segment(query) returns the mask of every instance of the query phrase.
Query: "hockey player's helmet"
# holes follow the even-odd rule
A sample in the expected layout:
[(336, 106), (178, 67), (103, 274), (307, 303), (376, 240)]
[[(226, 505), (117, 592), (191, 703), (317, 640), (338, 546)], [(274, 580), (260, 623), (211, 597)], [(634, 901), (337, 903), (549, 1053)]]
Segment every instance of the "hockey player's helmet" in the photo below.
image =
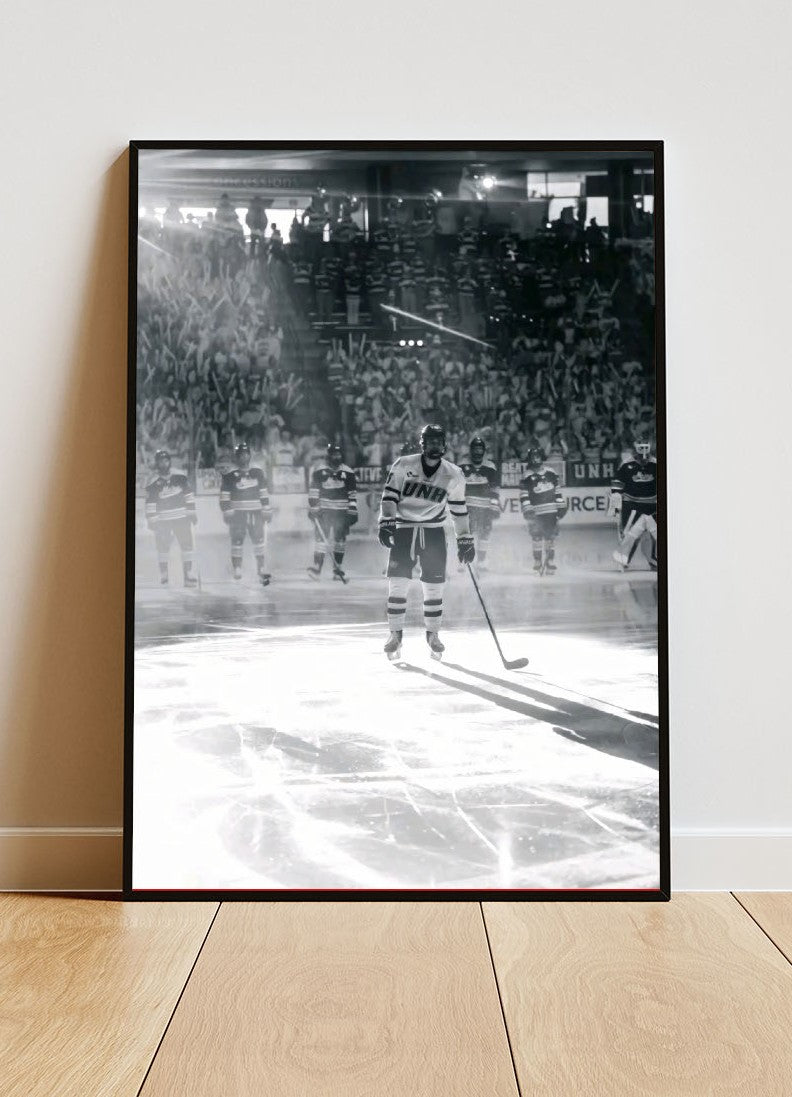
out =
[(154, 463), (158, 471), (165, 474), (171, 469), (171, 457), (169, 451), (162, 449), (158, 449), (155, 454)]
[(483, 439), (477, 435), (472, 438), (469, 443), (469, 451), (471, 459), (474, 464), (479, 464), (483, 461), (486, 450), (486, 445)]
[(340, 446), (331, 442), (327, 447), (327, 461), (331, 468), (337, 468), (343, 463), (343, 454)]
[(641, 461), (645, 461), (649, 458), (651, 451), (651, 443), (641, 437), (635, 440), (633, 446), (635, 456)]
[(246, 467), (249, 465), (251, 455), (249, 445), (245, 442), (240, 442), (235, 447), (234, 452), (237, 463), (242, 467)]
[(422, 429), (420, 437), (421, 451), (426, 457), (440, 458), (445, 454), (447, 447), (445, 431), (442, 427), (436, 424), (429, 424)]
[(540, 447), (530, 447), (527, 457), (527, 465), (531, 468), (539, 468), (544, 464), (545, 458), (544, 453)]

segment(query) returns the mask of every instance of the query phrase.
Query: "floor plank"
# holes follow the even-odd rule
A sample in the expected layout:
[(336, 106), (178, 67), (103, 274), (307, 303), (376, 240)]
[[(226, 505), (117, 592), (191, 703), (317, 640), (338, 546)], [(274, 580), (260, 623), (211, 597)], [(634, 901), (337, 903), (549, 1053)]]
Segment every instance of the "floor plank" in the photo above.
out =
[(2, 894), (0, 898), (0, 1089), (5, 1097), (135, 1097), (217, 909), (217, 903), (150, 904)]
[(759, 924), (788, 960), (792, 964), (792, 892), (761, 892), (759, 893), (735, 893), (736, 898)]
[(475, 903), (224, 903), (140, 1097), (332, 1097), (516, 1097), (517, 1090), (479, 906)]
[(485, 916), (522, 1093), (570, 1097), (735, 1097), (789, 1097), (792, 1074), (792, 969), (729, 893), (679, 896), (667, 904), (550, 904), (484, 903)]

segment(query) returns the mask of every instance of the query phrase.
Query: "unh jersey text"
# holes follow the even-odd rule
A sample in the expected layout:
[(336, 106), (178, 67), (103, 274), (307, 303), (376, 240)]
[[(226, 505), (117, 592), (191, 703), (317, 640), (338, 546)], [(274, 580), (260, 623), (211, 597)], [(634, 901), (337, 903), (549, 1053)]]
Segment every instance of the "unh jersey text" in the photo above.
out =
[(464, 475), (459, 467), (443, 459), (435, 472), (428, 477), (424, 471), (420, 453), (399, 458), (392, 467), (383, 490), (382, 515), (396, 517), (397, 524), (441, 525), (450, 513), (454, 520), (467, 520)]

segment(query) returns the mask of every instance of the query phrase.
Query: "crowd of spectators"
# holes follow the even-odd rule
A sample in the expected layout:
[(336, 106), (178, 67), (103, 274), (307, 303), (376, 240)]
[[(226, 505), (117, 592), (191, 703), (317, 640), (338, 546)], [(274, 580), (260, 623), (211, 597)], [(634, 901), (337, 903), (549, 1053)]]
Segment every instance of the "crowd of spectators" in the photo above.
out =
[[(446, 425), (452, 459), (462, 460), (472, 433), (484, 435), (494, 461), (519, 460), (536, 443), (552, 458), (607, 457), (619, 454), (637, 434), (653, 435), (654, 410), (651, 320), (654, 303), (652, 244), (645, 216), (634, 239), (610, 242), (594, 218), (586, 226), (571, 210), (529, 236), (506, 225), (490, 231), (474, 207), (395, 202), (365, 239), (352, 202), (343, 202), (331, 220), (324, 196), (317, 194), (303, 215), (291, 221), (286, 242), (258, 199), (248, 205), (245, 229), (226, 195), (200, 223), (171, 202), (162, 218), (142, 217), (138, 301), (138, 447), (140, 463), (148, 466), (157, 447), (169, 448), (179, 462), (195, 467), (219, 467), (230, 460), (233, 444), (244, 438), (266, 466), (311, 466), (331, 436), (345, 445), (348, 460), (359, 465), (386, 465), (431, 419)], [(359, 330), (333, 340), (326, 361), (326, 382), (337, 398), (337, 422), (327, 433), (295, 431), (302, 381), (283, 362), (283, 296), (330, 337), (340, 325)], [(465, 341), (420, 322), (419, 316), (472, 337)]]
[[(274, 310), (273, 289), (247, 262), (234, 272), (220, 263), (215, 271), (207, 268), (201, 256), (169, 252), (149, 238), (154, 247), (141, 246), (138, 283), (137, 366), (137, 437), (139, 465), (150, 468), (155, 450), (166, 447), (181, 465), (211, 468), (228, 459), (234, 444), (243, 439), (258, 450), (277, 446), (292, 428), (293, 415), (301, 400), (301, 379), (281, 364), (284, 333)], [(162, 245), (169, 242), (164, 227)]]
[[(309, 253), (299, 247), (291, 248), (300, 303), (323, 323), (333, 316), (340, 299), (347, 298), (346, 321), (357, 324), (363, 304), (371, 334), (334, 340), (327, 355), (328, 377), (338, 398), (357, 459), (373, 465), (391, 459), (405, 443), (414, 444), (421, 425), (431, 419), (444, 424), (450, 436), (450, 456), (462, 459), (472, 432), (486, 437), (494, 460), (519, 460), (534, 443), (558, 459), (619, 455), (637, 434), (654, 434), (652, 323), (654, 292), (651, 241), (629, 240), (612, 247), (595, 219), (585, 228), (574, 218), (564, 217), (525, 240), (509, 229), (489, 234), (464, 213), (456, 233), (439, 233), (431, 207), (425, 207), (403, 225), (389, 215), (365, 242), (355, 232), (341, 245), (315, 242)], [(465, 341), (425, 326), (411, 317), (420, 316), (473, 337)], [(395, 314), (379, 307), (383, 303), (401, 311)]]

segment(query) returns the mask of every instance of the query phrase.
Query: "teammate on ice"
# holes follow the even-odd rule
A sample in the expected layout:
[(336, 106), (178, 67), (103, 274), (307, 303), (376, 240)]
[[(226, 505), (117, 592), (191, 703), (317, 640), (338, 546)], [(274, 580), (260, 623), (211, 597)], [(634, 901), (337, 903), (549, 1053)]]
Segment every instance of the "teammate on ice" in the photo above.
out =
[(444, 429), (436, 424), (423, 427), (420, 438), (421, 452), (400, 457), (392, 465), (383, 490), (379, 520), (379, 541), (390, 550), (387, 571), (389, 582), (387, 612), (390, 634), (384, 649), (390, 660), (400, 657), (408, 587), (416, 563), (420, 568), (426, 638), (433, 657), (440, 659), (444, 650), (439, 634), (443, 607), (443, 594), (446, 577), (447, 551), (444, 524), (450, 512), (455, 528), (459, 563), (471, 563), (476, 555), (465, 498), (465, 479), (462, 470), (443, 457), (447, 447)]
[(231, 561), (234, 579), (239, 580), (242, 576), (243, 547), (246, 535), (250, 536), (256, 561), (257, 575), (262, 585), (267, 587), (272, 577), (265, 569), (265, 527), (272, 519), (272, 514), (265, 475), (260, 468), (250, 466), (251, 455), (247, 443), (241, 442), (235, 448), (236, 468), (223, 475), (221, 483), (220, 504), (223, 517), (229, 529), (231, 548)]
[(356, 476), (352, 469), (344, 463), (341, 448), (332, 443), (327, 446), (326, 463), (316, 468), (312, 474), (309, 491), (309, 517), (315, 528), (314, 564), (306, 570), (313, 580), (319, 580), (327, 551), (333, 552), (333, 579), (343, 580), (345, 576), (342, 569), (348, 532), (358, 520)]
[(486, 570), (486, 562), (493, 521), (500, 517), (498, 475), (495, 466), (485, 459), (486, 448), (485, 443), (480, 436), (476, 436), (469, 442), (469, 451), (470, 461), (460, 464), (466, 480), (466, 498), (469, 510), (471, 532), (474, 536), (479, 571)]
[(557, 569), (554, 561), (555, 553), (555, 542), (558, 532), (558, 520), (565, 513), (566, 503), (560, 490), (558, 475), (545, 463), (543, 451), (538, 448), (531, 448), (526, 461), (529, 470), (520, 482), (520, 503), (523, 516), (528, 523), (533, 552), (533, 571), (540, 575), (554, 573)]
[(197, 520), (194, 494), (185, 473), (171, 471), (171, 457), (168, 451), (161, 449), (155, 453), (156, 478), (147, 485), (145, 511), (148, 528), (154, 532), (158, 556), (161, 584), (166, 587), (169, 582), (169, 557), (172, 538), (176, 538), (181, 551), (185, 587), (194, 588), (198, 582), (192, 574), (192, 568), (195, 557), (193, 527)]
[(629, 567), (639, 542), (645, 532), (649, 535), (651, 546), (648, 560), (651, 570), (657, 571), (657, 460), (651, 455), (651, 443), (638, 439), (634, 444), (633, 455), (619, 467), (612, 482), (609, 503), (609, 514), (618, 517), (620, 544), (612, 556), (624, 571)]

